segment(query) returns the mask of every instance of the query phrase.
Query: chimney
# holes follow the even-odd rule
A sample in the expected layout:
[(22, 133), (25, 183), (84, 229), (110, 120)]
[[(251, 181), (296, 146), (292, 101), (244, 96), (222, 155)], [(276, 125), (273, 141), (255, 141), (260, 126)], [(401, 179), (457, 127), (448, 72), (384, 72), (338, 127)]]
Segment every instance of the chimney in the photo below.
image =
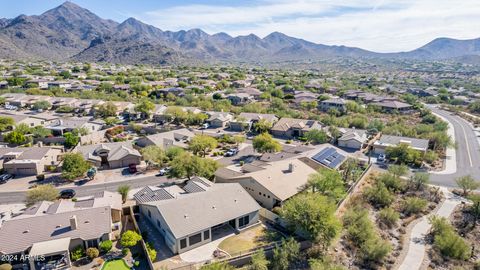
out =
[(70, 224), (71, 230), (76, 230), (78, 228), (78, 224), (76, 215), (74, 215), (70, 217)]
[(294, 170), (294, 164), (293, 163), (289, 163), (289, 167), (288, 168), (290, 172), (293, 172)]

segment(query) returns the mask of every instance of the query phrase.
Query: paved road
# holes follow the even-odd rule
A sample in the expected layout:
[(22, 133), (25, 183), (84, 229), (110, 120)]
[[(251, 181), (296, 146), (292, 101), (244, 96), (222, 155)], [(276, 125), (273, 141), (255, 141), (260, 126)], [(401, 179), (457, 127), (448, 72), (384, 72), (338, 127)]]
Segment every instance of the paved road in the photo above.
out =
[[(102, 184), (86, 185), (82, 186), (72, 187), (76, 192), (77, 197), (87, 196), (92, 194), (98, 192), (106, 190), (115, 192), (117, 190), (118, 186), (127, 184), (133, 189), (142, 187), (148, 185), (158, 185), (167, 183), (175, 181), (173, 179), (169, 179), (165, 177), (153, 176), (147, 176), (149, 177), (136, 178), (130, 179), (123, 181), (110, 182)], [(25, 198), (26, 191), (15, 191), (13, 192), (0, 192), (0, 204), (19, 203), (23, 202)], [(60, 190), (65, 188), (59, 187)]]
[(230, 157), (225, 157), (218, 160), (222, 165), (226, 166), (230, 165), (235, 164), (242, 160), (245, 160), (254, 156), (255, 154), (255, 152), (252, 145), (250, 144), (248, 144), (248, 145), (238, 152), (237, 155)]
[(478, 142), (477, 137), (471, 125), (465, 120), (459, 116), (453, 115), (449, 112), (432, 107), (430, 107), (431, 110), (445, 118), (453, 125), (455, 133), (455, 138), (457, 146), (456, 153), (456, 157), (457, 171), (452, 174), (431, 174), (430, 179), (432, 184), (447, 187), (456, 187), (455, 178), (460, 176), (471, 175), (478, 179), (480, 176), (480, 146)]

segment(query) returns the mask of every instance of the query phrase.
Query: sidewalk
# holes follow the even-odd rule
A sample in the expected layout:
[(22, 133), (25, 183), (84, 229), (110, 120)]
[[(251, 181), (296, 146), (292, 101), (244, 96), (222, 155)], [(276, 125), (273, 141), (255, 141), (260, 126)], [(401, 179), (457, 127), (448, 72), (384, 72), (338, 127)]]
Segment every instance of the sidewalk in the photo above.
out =
[(429, 233), (431, 226), (427, 219), (431, 215), (435, 215), (448, 218), (452, 213), (457, 205), (461, 203), (462, 198), (453, 194), (444, 187), (440, 188), (446, 197), (446, 200), (442, 204), (436, 213), (432, 213), (432, 214), (422, 217), (420, 222), (414, 225), (411, 231), (409, 242), (408, 250), (404, 260), (397, 269), (400, 270), (415, 270), (420, 269), (423, 262), (426, 250), (425, 236)]
[[(444, 169), (441, 171), (433, 171), (429, 173), (436, 174), (453, 174), (457, 171), (456, 156), (456, 149), (453, 145), (453, 147), (449, 147), (446, 149), (446, 153), (445, 164)], [(448, 128), (447, 133), (452, 139), (455, 143), (455, 131), (453, 125), (445, 118), (440, 115), (433, 112), (431, 113), (440, 118), (444, 121), (448, 123)]]

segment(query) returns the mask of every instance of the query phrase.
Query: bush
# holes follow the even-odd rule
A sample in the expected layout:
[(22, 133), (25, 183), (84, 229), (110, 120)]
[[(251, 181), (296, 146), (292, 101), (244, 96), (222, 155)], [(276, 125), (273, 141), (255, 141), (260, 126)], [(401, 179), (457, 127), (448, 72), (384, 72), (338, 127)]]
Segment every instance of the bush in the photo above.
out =
[(432, 225), (432, 233), (434, 237), (434, 246), (443, 256), (455, 259), (463, 260), (467, 260), (470, 256), (471, 251), (468, 243), (461, 237), (457, 233), (453, 227), (446, 218), (433, 216), (429, 220)]
[(394, 199), (394, 195), (387, 188), (383, 182), (377, 182), (374, 186), (370, 187), (365, 190), (364, 195), (369, 202), (376, 207), (387, 207), (389, 206), (393, 203)]
[(126, 247), (128, 248), (136, 245), (138, 241), (139, 241), (143, 238), (137, 232), (130, 230), (127, 231), (122, 234), (122, 236), (120, 242), (122, 246), (122, 247)]
[(93, 259), (98, 257), (99, 255), (99, 250), (97, 248), (91, 247), (86, 250), (86, 254), (89, 258), (93, 260)]
[(152, 244), (151, 243), (147, 243), (146, 246), (147, 252), (149, 257), (152, 262), (154, 262), (156, 260), (157, 252), (154, 248)]
[(362, 245), (360, 249), (362, 257), (366, 261), (379, 262), (383, 260), (384, 257), (388, 255), (391, 250), (391, 245), (386, 241), (378, 237), (374, 237), (374, 238), (369, 239)]
[(378, 215), (379, 222), (389, 228), (391, 228), (395, 226), (399, 218), (399, 213), (394, 210), (395, 209), (389, 208), (383, 208), (379, 213), (379, 217)]
[(122, 251), (122, 255), (125, 256), (130, 252), (130, 249), (128, 248), (123, 248)]
[(111, 240), (105, 240), (107, 241), (102, 241), (99, 246), (99, 248), (100, 248), (102, 252), (106, 253), (110, 251), (112, 249), (112, 245), (113, 245)]
[(77, 246), (71, 253), (71, 259), (74, 261), (76, 261), (84, 257), (85, 256), (85, 252), (82, 246)]
[(422, 212), (426, 207), (429, 203), (424, 199), (419, 198), (415, 197), (408, 197), (403, 201), (402, 205), (403, 213), (408, 216)]
[(135, 267), (139, 267), (140, 263), (140, 261), (135, 261), (134, 264)]
[(45, 175), (44, 174), (40, 174), (36, 176), (37, 181), (43, 181), (45, 179)]

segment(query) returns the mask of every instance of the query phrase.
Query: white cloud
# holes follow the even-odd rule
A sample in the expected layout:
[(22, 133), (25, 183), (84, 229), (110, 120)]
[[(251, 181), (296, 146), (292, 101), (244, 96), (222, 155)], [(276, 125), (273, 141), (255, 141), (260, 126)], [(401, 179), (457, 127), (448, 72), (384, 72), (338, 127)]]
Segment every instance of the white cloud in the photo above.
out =
[(155, 10), (138, 17), (162, 29), (175, 30), (195, 28), (200, 28), (210, 33), (221, 32), (226, 32), (232, 35), (244, 35), (253, 33), (263, 37), (273, 31), (278, 31), (296, 37), (323, 44), (354, 46), (375, 51), (385, 52), (409, 50), (419, 47), (437, 37), (450, 37), (463, 39), (480, 37), (480, 5), (477, 0), (452, 1), (448, 0), (380, 0), (375, 1), (357, 0), (290, 0), (262, 0), (253, 5), (228, 6), (212, 5), (182, 5), (160, 10)]

